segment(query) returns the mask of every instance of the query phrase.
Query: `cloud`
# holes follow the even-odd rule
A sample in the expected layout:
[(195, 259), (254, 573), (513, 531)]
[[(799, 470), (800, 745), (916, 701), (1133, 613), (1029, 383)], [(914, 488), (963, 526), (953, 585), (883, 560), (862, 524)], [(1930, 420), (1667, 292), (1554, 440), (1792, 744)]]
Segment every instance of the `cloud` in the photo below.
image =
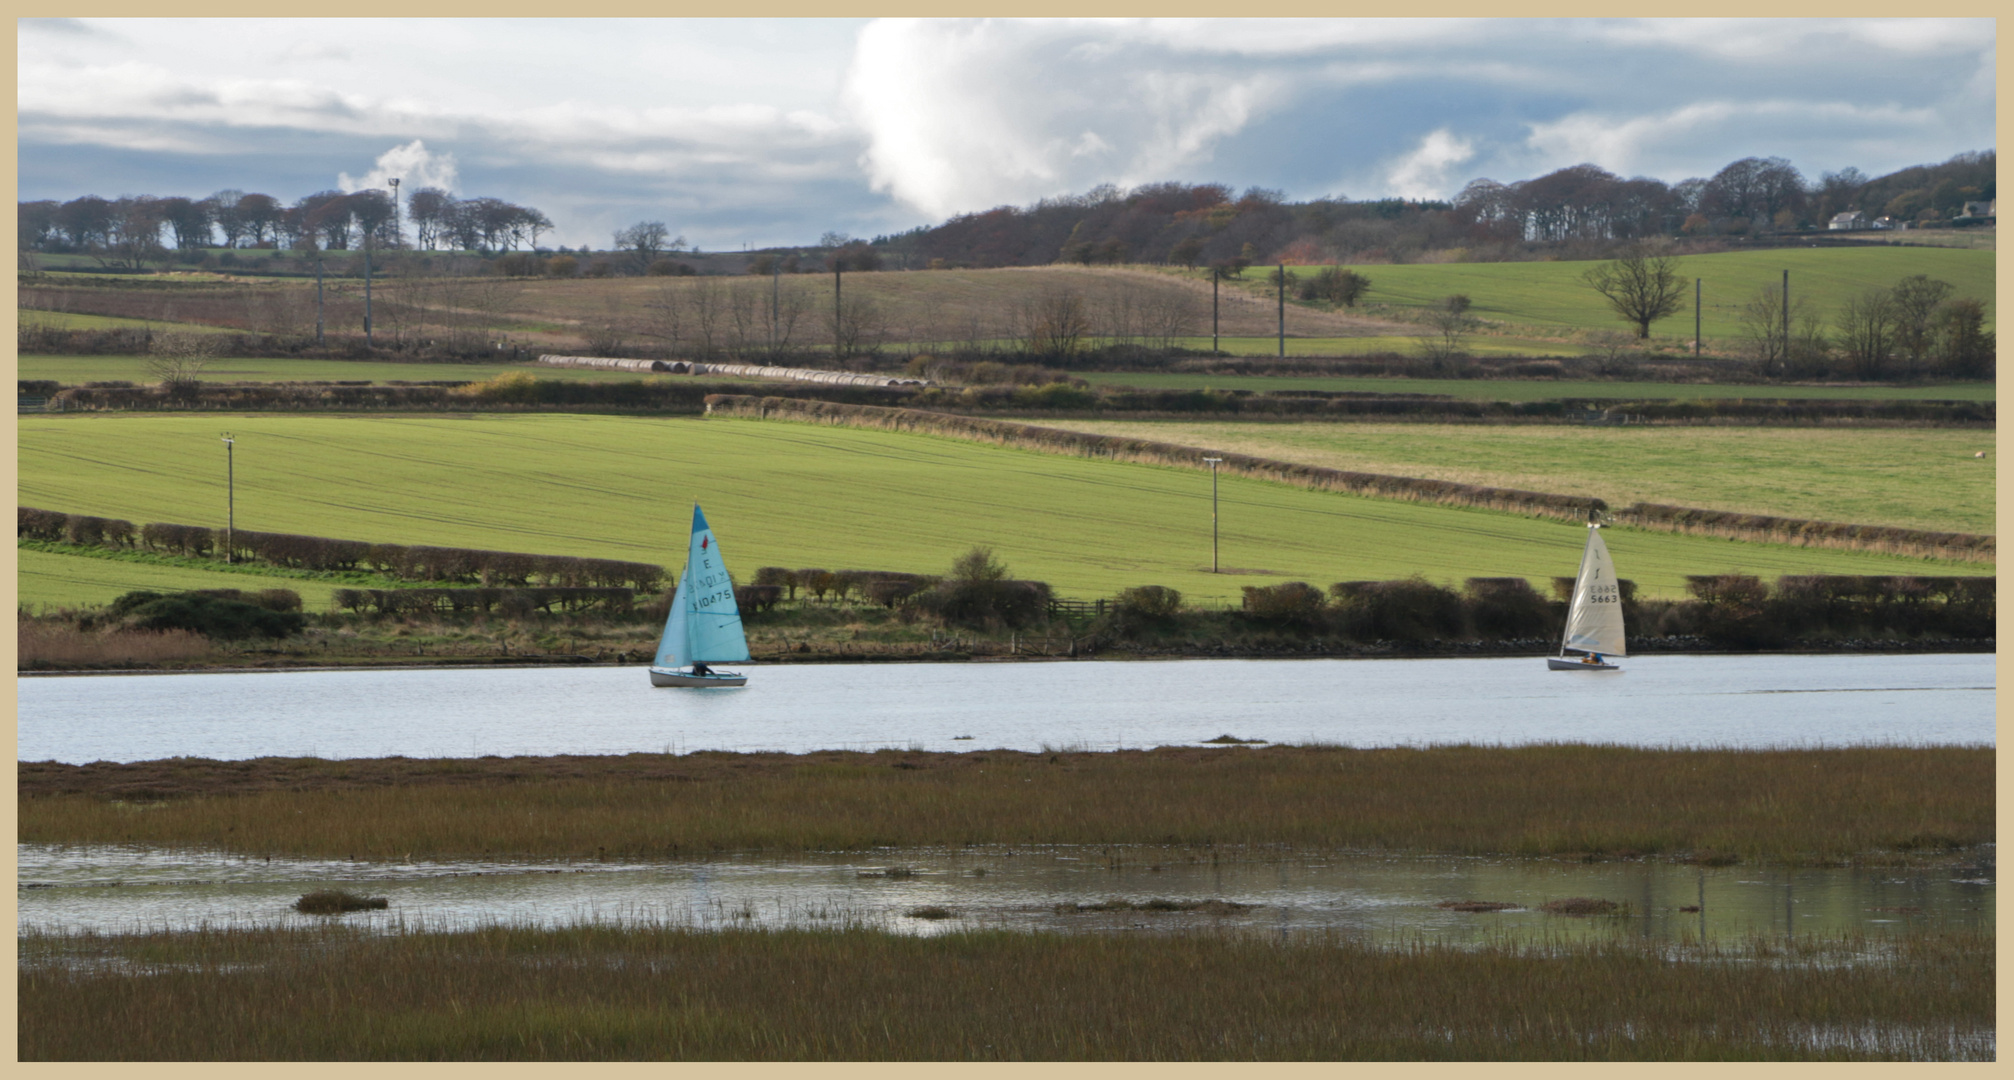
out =
[(1218, 141), (1241, 130), (1279, 98), (1280, 79), (1253, 65), (1197, 62), (1129, 22), (885, 20), (862, 30), (843, 92), (849, 116), (868, 144), (859, 161), (873, 187), (926, 214), (939, 217), (1007, 202), (1024, 202), (1109, 181), (1125, 185), (1175, 177), (1208, 166)]
[(373, 168), (361, 178), (355, 178), (345, 171), (338, 176), (338, 189), (345, 191), (356, 191), (368, 188), (386, 189), (389, 179), (398, 178), (408, 194), (423, 187), (437, 187), (452, 193), (458, 191), (458, 173), (453, 154), (436, 155), (427, 150), (423, 142), (417, 139), (406, 144), (389, 149), (377, 158)]
[(1400, 197), (1418, 199), (1445, 198), (1452, 194), (1451, 188), (1460, 187), (1462, 179), (1451, 176), (1453, 169), (1475, 157), (1473, 141), (1456, 137), (1445, 127), (1427, 134), (1416, 149), (1393, 164), (1386, 174), (1387, 192)]
[[(24, 198), (73, 197), (85, 190), (177, 192), (232, 187), (297, 197), (339, 176), (345, 184), (436, 183), (540, 206), (559, 223), (554, 242), (598, 241), (611, 225), (662, 217), (704, 244), (806, 240), (831, 227), (866, 235), (1093, 187), (1175, 180), (1285, 189), (1296, 198), (1341, 189), (1360, 197), (1444, 195), (1479, 175), (1511, 182), (1579, 162), (1677, 181), (1752, 154), (1788, 156), (1809, 175), (1853, 164), (1872, 174), (1994, 145), (1996, 76), (1993, 20), (1256, 19), (1244, 20), (795, 20), (179, 19), (23, 20), (17, 38), (17, 182)], [(529, 57), (565, 78), (529, 77), (497, 57)], [(804, 237), (760, 232), (803, 226)]]

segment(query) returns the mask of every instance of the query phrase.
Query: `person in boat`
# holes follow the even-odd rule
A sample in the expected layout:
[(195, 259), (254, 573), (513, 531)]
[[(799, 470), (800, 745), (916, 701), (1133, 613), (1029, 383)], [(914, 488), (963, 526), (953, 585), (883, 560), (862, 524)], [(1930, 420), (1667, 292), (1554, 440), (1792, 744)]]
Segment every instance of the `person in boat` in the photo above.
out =
[(1602, 659), (1599, 653), (1591, 653), (1584, 657), (1584, 663), (1595, 664), (1597, 665), (1602, 663)]
[(698, 677), (703, 677), (710, 676), (712, 672), (709, 666), (703, 662), (695, 661), (692, 665), (691, 671), (693, 676)]

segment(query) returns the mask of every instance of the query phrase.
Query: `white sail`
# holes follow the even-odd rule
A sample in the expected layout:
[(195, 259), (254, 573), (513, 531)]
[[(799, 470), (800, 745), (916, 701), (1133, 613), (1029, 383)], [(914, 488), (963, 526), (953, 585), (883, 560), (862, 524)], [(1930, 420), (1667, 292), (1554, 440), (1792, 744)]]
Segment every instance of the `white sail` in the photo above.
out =
[(1613, 564), (1597, 526), (1591, 526), (1570, 605), (1562, 648), (1617, 657), (1627, 656), (1620, 590)]

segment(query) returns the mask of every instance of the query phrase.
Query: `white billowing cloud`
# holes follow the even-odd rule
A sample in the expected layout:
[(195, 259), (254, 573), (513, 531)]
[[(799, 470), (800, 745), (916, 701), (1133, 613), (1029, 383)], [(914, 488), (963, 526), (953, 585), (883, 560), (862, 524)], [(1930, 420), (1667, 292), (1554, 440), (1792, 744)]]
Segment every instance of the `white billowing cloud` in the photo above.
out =
[(1474, 141), (1455, 137), (1448, 128), (1439, 128), (1424, 137), (1417, 148), (1394, 163), (1386, 175), (1388, 193), (1399, 197), (1416, 199), (1445, 198), (1462, 185), (1464, 178), (1453, 175), (1452, 169), (1475, 157)]
[(389, 179), (398, 178), (405, 192), (412, 192), (424, 187), (436, 187), (454, 193), (458, 191), (458, 169), (452, 153), (435, 154), (427, 149), (422, 140), (416, 140), (391, 148), (377, 158), (373, 168), (361, 177), (353, 177), (347, 172), (339, 173), (338, 188), (344, 191), (356, 191), (369, 188), (386, 189)]
[(1256, 65), (1215, 65), (1142, 44), (1135, 23), (1099, 22), (886, 20), (862, 30), (843, 91), (850, 118), (868, 144), (860, 161), (873, 187), (934, 218), (1088, 188), (1105, 181), (1126, 185), (1185, 176), (1209, 164), (1215, 145), (1279, 99), (1281, 80)]

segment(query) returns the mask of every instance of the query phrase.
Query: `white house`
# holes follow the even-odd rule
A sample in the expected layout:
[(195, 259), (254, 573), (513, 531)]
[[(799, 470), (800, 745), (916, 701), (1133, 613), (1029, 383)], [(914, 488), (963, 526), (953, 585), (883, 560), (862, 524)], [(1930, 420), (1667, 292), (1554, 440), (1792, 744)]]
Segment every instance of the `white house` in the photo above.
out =
[(1996, 200), (1987, 201), (1970, 201), (1965, 203), (1963, 207), (1962, 216), (1973, 218), (1990, 218), (1995, 216)]
[(1847, 211), (1835, 215), (1828, 221), (1828, 230), (1851, 230), (1864, 229), (1868, 227), (1868, 222), (1864, 214), (1858, 211)]

